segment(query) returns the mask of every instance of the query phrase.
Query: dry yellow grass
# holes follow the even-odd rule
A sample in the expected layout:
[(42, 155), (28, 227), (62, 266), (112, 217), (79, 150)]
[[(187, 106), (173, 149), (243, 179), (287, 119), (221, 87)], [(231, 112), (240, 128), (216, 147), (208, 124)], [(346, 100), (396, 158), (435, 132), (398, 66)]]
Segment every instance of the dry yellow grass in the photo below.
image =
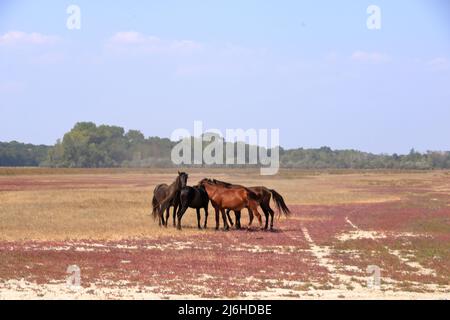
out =
[[(176, 169), (141, 170), (111, 169), (90, 170), (82, 169), (24, 169), (8, 168), (0, 170), (0, 240), (23, 240), (38, 239), (45, 240), (80, 239), (114, 239), (144, 237), (156, 237), (169, 234), (178, 234), (171, 226), (168, 230), (159, 228), (149, 215), (150, 211), (152, 192), (157, 183), (170, 183), (176, 175)], [(400, 199), (401, 194), (390, 195), (367, 192), (361, 187), (374, 185), (389, 186), (400, 184), (434, 184), (437, 189), (448, 190), (448, 172), (392, 172), (329, 172), (282, 170), (278, 176), (270, 177), (259, 176), (257, 170), (189, 169), (189, 184), (193, 185), (203, 177), (212, 177), (249, 186), (262, 185), (275, 189), (284, 196), (288, 205), (358, 203), (388, 201)], [(184, 233), (199, 232), (195, 229), (196, 221), (195, 214), (190, 209), (183, 220)], [(210, 207), (209, 227), (214, 225), (213, 211)]]

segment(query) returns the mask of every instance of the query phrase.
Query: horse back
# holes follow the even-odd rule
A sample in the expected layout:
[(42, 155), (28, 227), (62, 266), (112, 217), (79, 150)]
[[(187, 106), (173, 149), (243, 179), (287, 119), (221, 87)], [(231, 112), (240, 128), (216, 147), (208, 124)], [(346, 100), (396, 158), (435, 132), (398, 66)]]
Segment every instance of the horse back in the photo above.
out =
[(166, 184), (160, 184), (156, 186), (154, 190), (154, 194), (155, 198), (159, 201), (163, 200), (167, 195), (168, 189), (169, 186)]
[(257, 186), (253, 187), (248, 187), (249, 190), (256, 194), (260, 201), (266, 201), (271, 199), (271, 193), (269, 189), (263, 186)]
[(190, 205), (188, 206), (195, 208), (199, 208), (203, 207), (208, 204), (209, 200), (209, 198), (206, 192), (203, 188), (195, 187), (190, 187), (188, 186), (181, 190), (180, 194), (180, 198), (182, 202), (186, 202)]

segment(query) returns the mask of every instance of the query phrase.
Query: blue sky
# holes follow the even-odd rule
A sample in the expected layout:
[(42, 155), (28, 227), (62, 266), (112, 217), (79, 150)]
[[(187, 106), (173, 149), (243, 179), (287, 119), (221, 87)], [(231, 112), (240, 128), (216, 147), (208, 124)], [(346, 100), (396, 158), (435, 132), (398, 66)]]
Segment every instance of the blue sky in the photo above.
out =
[[(234, 1), (91, 1), (20, 1), (0, 0), (0, 141), (16, 140), (26, 142), (52, 144), (78, 121), (93, 121), (99, 124), (113, 124), (142, 131), (145, 135), (169, 137), (176, 128), (193, 129), (193, 121), (202, 120), (206, 128), (280, 129), (280, 144), (285, 147), (318, 147), (326, 145), (336, 149), (350, 148), (379, 153), (406, 153), (413, 147), (419, 150), (450, 150), (450, 5), (446, 0), (340, 1)], [(381, 30), (369, 30), (366, 25), (367, 7), (373, 3), (381, 8)], [(68, 30), (66, 8), (73, 3), (81, 8), (81, 30)]]

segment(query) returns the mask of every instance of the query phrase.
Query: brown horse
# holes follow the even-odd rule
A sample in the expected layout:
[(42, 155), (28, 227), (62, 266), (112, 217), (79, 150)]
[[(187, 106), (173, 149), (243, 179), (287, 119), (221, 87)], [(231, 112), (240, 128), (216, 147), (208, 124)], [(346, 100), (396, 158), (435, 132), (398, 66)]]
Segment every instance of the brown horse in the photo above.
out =
[[(258, 198), (256, 194), (250, 190), (244, 187), (236, 187), (230, 188), (216, 183), (212, 180), (205, 178), (198, 183), (198, 186), (202, 186), (204, 187), (215, 210), (216, 216), (216, 230), (219, 230), (219, 210), (222, 214), (225, 231), (229, 229), (226, 216), (225, 210), (228, 209), (236, 211), (240, 211), (244, 208), (248, 208), (252, 213), (252, 214), (258, 216), (257, 217), (262, 228), (262, 218), (258, 211)], [(250, 221), (249, 226), (250, 228), (252, 221)]]
[[(188, 178), (188, 174), (184, 172), (178, 172), (178, 175), (175, 181), (171, 185), (163, 184), (156, 186), (153, 197), (152, 202), (153, 209), (152, 214), (155, 220), (158, 218), (160, 227), (161, 225), (168, 226), (168, 221), (170, 214), (170, 208), (174, 206), (173, 223), (175, 227), (176, 223), (175, 217), (179, 206), (179, 194), (182, 188), (186, 187)], [(164, 219), (164, 211), (166, 211), (166, 219)]]
[[(290, 213), (290, 211), (285, 202), (282, 196), (276, 191), (263, 186), (256, 186), (254, 187), (248, 187), (248, 189), (254, 192), (258, 196), (258, 200), (259, 204), (265, 215), (266, 221), (265, 228), (263, 229), (267, 230), (268, 228), (269, 214), (271, 219), (270, 230), (273, 230), (274, 212), (270, 206), (270, 202), (272, 198), (272, 196), (275, 203), (280, 214), (284, 213), (287, 217)], [(238, 187), (243, 187), (218, 180), (213, 179), (214, 183), (222, 185), (229, 188)], [(240, 221), (241, 211), (235, 211), (236, 221), (236, 227), (239, 229), (241, 226)], [(232, 220), (229, 214), (231, 210), (227, 210), (227, 216), (229, 220), (231, 225), (233, 225)], [(250, 209), (249, 211), (250, 221), (254, 220), (253, 219), (253, 215)]]

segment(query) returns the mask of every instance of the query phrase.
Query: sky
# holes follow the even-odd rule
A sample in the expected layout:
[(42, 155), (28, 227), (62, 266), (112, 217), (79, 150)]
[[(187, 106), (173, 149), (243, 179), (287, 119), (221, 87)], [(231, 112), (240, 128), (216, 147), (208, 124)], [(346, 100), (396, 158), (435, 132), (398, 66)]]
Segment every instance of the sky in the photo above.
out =
[[(141, 130), (146, 136), (170, 137), (174, 129), (185, 128), (193, 132), (194, 121), (202, 121), (205, 128), (230, 129), (280, 129), (280, 145), (286, 148), (329, 146), (334, 149), (355, 149), (377, 153), (407, 153), (412, 148), (421, 151), (450, 149), (450, 3), (445, 0), (384, 0), (300, 1), (250, 0), (108, 1), (0, 0), (0, 141), (17, 141), (52, 145), (80, 120)], [(80, 29), (69, 29), (67, 7), (74, 4), (80, 8)], [(371, 15), (366, 9), (375, 4), (380, 10), (380, 29), (369, 29), (366, 22)]]

